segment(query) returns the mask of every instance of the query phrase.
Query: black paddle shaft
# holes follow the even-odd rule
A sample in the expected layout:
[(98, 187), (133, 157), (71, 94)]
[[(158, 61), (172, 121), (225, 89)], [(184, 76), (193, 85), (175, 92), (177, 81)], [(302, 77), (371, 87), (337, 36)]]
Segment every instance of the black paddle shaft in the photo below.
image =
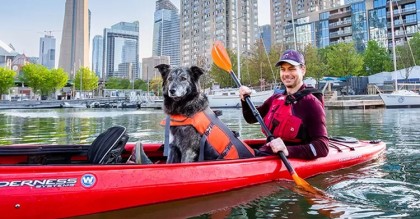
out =
[[(265, 124), (259, 112), (256, 108), (254, 104), (252, 102), (249, 95), (245, 95), (247, 96), (244, 96), (246, 102), (252, 111), (254, 116), (260, 124), (262, 128), (268, 137), (267, 138), (267, 142), (273, 141), (274, 137), (271, 132)], [(293, 168), (282, 151), (281, 150), (278, 154), (288, 170), (291, 174), (294, 174), (295, 172)], [(233, 71), (229, 71), (232, 78), (237, 86), (238, 87), (242, 87), (241, 83)]]

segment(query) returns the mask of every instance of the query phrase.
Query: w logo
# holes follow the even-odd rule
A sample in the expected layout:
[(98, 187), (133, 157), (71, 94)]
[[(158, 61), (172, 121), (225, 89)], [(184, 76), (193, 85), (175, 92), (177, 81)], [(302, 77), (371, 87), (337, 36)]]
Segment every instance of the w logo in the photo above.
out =
[(81, 183), (83, 187), (88, 187), (88, 188), (93, 186), (94, 184), (95, 186), (96, 181), (96, 177), (92, 174), (86, 174), (84, 175), (83, 175), (81, 179)]

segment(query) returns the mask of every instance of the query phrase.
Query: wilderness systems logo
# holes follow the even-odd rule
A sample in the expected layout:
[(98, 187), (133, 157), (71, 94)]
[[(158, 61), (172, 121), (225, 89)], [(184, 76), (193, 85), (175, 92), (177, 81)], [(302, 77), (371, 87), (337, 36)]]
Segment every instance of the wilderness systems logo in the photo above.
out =
[(67, 178), (63, 179), (51, 179), (31, 180), (25, 180), (5, 181), (0, 181), (0, 188), (7, 187), (25, 187), (25, 186), (37, 188), (47, 188), (68, 187), (74, 187), (77, 182), (77, 178)]
[(89, 188), (95, 185), (96, 181), (96, 177), (92, 174), (84, 174), (81, 179), (81, 183), (83, 187)]

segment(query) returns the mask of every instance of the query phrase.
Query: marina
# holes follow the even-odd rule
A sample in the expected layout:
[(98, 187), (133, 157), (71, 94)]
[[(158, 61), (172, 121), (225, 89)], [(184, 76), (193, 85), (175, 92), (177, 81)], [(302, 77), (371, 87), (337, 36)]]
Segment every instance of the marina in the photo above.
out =
[[(67, 108), (82, 107), (84, 106), (88, 108), (134, 108), (141, 109), (139, 108), (162, 109), (163, 97), (144, 98), (138, 101), (129, 101), (128, 99), (115, 97), (111, 98), (107, 98), (80, 99), (78, 100), (48, 100), (36, 101), (32, 100), (20, 101), (0, 101), (0, 109), (31, 109), (54, 108)], [(379, 95), (349, 95), (347, 96), (341, 96), (329, 99), (325, 101), (325, 108), (330, 109), (354, 109), (379, 108), (384, 107), (384, 103)], [(240, 100), (236, 92), (232, 92), (235, 94), (223, 95), (222, 93), (217, 95), (211, 95), (208, 97), (210, 102), (210, 107), (215, 108), (241, 108)], [(274, 93), (271, 91), (264, 91), (258, 92), (252, 98), (256, 105), (260, 105), (269, 97)]]

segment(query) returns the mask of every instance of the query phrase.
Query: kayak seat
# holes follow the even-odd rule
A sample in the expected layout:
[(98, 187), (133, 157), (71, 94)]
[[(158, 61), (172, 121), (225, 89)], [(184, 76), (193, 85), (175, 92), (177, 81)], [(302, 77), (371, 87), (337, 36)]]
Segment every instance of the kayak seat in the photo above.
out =
[(103, 164), (120, 163), (122, 159), (121, 155), (124, 149), (124, 147), (127, 142), (129, 137), (126, 134), (126, 128), (121, 126), (113, 126), (102, 133), (93, 141), (87, 152), (88, 162), (94, 164)]

